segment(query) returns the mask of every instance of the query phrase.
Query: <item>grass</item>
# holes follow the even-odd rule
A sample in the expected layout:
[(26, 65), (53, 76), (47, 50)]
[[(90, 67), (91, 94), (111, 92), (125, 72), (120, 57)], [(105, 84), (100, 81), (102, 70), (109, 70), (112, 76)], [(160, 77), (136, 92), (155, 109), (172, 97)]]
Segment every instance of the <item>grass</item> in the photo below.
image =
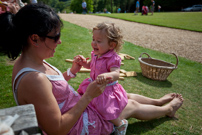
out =
[(140, 12), (138, 15), (134, 15), (134, 13), (122, 13), (104, 14), (97, 14), (95, 15), (101, 16), (105, 16), (130, 21), (142, 23), (154, 25), (167, 27), (181, 29), (193, 31), (202, 32), (202, 12), (162, 12), (158, 13), (154, 13), (152, 17), (150, 12), (147, 16), (145, 15), (142, 16)]
[[(165, 94), (174, 92), (182, 94), (185, 100), (183, 105), (177, 113), (177, 118), (174, 119), (165, 117), (154, 120), (148, 121), (141, 121), (133, 118), (129, 119), (129, 126), (127, 131), (127, 135), (133, 135), (137, 134), (146, 135), (171, 135), (175, 134), (180, 135), (197, 135), (201, 134), (202, 126), (202, 112), (201, 114), (202, 106), (202, 99), (201, 101), (202, 93), (202, 64), (197, 62), (192, 61), (181, 57), (179, 57), (179, 62), (178, 69), (174, 70), (170, 75), (167, 80), (162, 82), (158, 81), (154, 81), (146, 78), (142, 76), (140, 66), (138, 60), (137, 60), (141, 53), (144, 52), (148, 53), (152, 58), (160, 59), (175, 64), (176, 60), (174, 56), (156, 51), (137, 46), (126, 41), (121, 53), (125, 53), (130, 55), (136, 58), (136, 60), (123, 60), (124, 65), (120, 68), (129, 71), (136, 71), (138, 76), (136, 77), (129, 77), (124, 80), (118, 82), (124, 87), (127, 92), (135, 93), (154, 98), (159, 98)], [(62, 44), (57, 47), (55, 56), (52, 58), (46, 60), (63, 72), (72, 65), (69, 63), (65, 62), (65, 59), (73, 59), (74, 56), (80, 54), (84, 55), (86, 57), (90, 57), (91, 47), (90, 43), (91, 43), (92, 36), (89, 30), (73, 24), (64, 21), (64, 27), (62, 30)], [(11, 80), (13, 64), (4, 56), (0, 56), (0, 108), (6, 108), (16, 106), (12, 95), (12, 91)], [(89, 73), (78, 73), (77, 77), (69, 81), (70, 86), (71, 84), (76, 90), (80, 83), (87, 77), (89, 77)]]

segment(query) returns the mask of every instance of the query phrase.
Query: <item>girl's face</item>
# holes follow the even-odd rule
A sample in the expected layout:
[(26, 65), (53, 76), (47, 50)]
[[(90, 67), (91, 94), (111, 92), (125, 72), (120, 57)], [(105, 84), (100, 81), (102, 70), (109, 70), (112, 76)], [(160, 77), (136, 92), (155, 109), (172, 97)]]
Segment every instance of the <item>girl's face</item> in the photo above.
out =
[(112, 45), (111, 47), (108, 41), (108, 39), (104, 31), (98, 30), (94, 30), (93, 33), (93, 37), (92, 37), (93, 39), (91, 43), (91, 45), (94, 51), (95, 55), (99, 56), (98, 57), (98, 58), (109, 51), (109, 50), (113, 49)]

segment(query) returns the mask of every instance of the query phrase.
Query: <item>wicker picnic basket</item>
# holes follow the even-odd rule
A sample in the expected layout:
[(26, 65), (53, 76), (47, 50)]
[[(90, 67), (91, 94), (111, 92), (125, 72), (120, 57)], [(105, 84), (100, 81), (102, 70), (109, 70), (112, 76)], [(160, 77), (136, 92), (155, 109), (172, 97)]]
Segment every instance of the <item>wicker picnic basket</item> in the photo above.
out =
[[(138, 59), (141, 67), (142, 73), (142, 75), (150, 79), (154, 80), (163, 81), (167, 79), (167, 78), (171, 73), (174, 69), (177, 69), (178, 62), (178, 58), (176, 54), (172, 53), (174, 56), (175, 54), (176, 60), (177, 60), (176, 65), (161, 60), (155, 59), (150, 57), (149, 54), (145, 53), (142, 53), (139, 57)], [(142, 58), (142, 55), (145, 54), (149, 57), (147, 58)]]

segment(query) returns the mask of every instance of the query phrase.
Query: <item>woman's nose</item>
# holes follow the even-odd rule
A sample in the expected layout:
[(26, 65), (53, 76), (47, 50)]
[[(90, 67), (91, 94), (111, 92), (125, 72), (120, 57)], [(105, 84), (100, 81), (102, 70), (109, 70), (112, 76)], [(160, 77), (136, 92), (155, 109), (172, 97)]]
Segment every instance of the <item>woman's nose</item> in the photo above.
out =
[(57, 43), (57, 44), (61, 44), (62, 42), (60, 38)]

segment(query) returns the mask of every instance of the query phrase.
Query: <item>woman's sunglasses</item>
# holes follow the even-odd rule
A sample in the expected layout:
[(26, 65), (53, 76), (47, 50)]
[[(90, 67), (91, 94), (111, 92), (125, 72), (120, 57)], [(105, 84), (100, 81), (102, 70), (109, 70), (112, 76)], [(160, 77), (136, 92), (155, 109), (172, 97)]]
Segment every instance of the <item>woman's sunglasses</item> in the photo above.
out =
[(58, 41), (60, 38), (61, 34), (60, 33), (58, 34), (54, 37), (50, 36), (44, 36), (50, 39), (52, 39), (56, 42), (58, 42)]

